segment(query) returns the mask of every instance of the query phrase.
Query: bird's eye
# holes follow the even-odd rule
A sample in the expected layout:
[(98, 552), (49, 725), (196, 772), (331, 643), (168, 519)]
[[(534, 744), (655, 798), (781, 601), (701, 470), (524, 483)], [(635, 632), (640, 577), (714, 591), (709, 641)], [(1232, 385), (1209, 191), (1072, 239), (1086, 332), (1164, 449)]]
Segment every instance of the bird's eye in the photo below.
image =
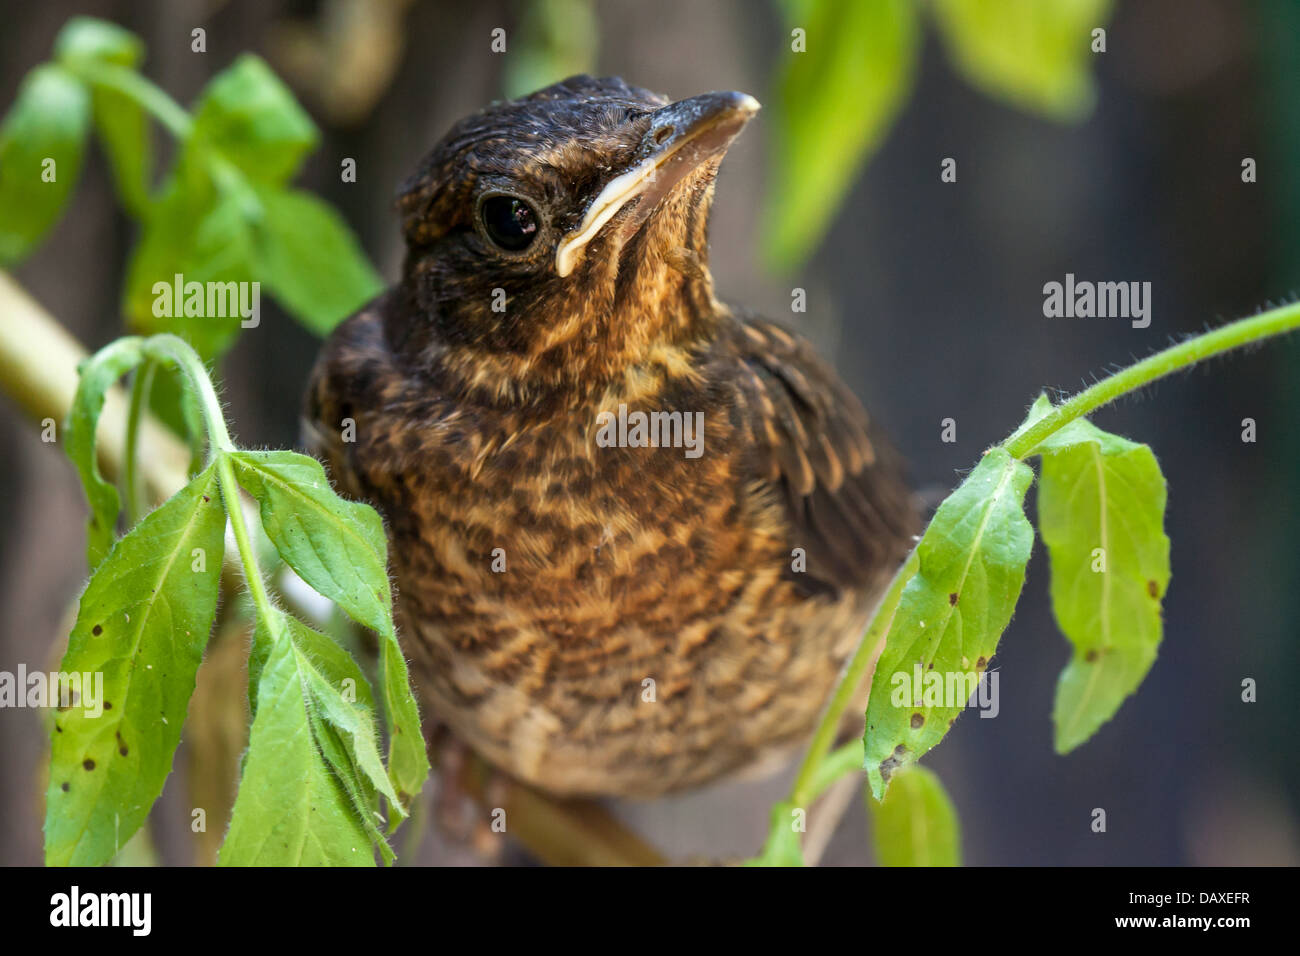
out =
[(489, 196), (481, 202), (480, 215), (484, 229), (491, 241), (503, 249), (512, 252), (523, 251), (531, 245), (539, 232), (539, 216), (527, 202), (514, 196), (497, 194)]

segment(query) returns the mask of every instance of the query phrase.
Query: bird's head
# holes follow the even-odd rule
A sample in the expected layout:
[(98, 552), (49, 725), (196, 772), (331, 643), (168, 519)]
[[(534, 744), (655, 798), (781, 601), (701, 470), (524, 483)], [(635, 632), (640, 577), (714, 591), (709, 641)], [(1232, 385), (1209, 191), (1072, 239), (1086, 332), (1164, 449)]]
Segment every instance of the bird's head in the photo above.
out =
[(676, 102), (616, 79), (579, 76), (514, 101), (498, 103), (456, 124), (402, 189), (399, 202), (408, 249), (404, 280), (408, 306), (395, 334), (402, 346), (417, 353), (434, 334), (469, 378), (503, 399), (532, 388), (563, 387), (567, 382), (616, 376), (657, 347), (673, 347), (703, 333), (716, 308), (707, 267), (707, 221), (717, 169), (724, 152), (760, 105), (750, 96), (734, 92), (709, 93)]

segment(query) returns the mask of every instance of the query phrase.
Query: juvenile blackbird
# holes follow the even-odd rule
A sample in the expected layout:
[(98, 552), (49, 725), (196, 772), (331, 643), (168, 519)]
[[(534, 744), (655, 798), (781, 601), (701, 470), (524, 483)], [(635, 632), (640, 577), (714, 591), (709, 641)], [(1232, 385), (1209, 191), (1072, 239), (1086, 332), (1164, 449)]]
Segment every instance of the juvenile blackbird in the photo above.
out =
[(716, 299), (707, 263), (707, 223), (719, 161), (759, 105), (742, 92), (709, 93), (676, 102), (613, 78), (579, 76), (511, 102), (497, 103), (455, 125), (400, 191), (399, 206), (408, 250), (400, 283), (336, 329), (315, 366), (306, 401), (306, 439), (344, 493), (371, 501), (386, 517), (403, 639), (426, 710), (497, 767), (553, 793), (648, 796), (710, 780), (805, 740), (882, 587), (911, 544), (917, 521), (895, 459), (854, 397), (800, 336)]

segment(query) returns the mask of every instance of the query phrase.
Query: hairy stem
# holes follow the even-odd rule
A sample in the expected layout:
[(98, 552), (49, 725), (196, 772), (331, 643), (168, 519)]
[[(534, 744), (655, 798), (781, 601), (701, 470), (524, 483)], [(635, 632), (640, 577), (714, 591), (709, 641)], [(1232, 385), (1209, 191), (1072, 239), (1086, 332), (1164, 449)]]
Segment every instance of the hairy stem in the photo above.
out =
[(270, 601), (247, 526), (243, 509), (241, 493), (226, 448), (217, 452), (216, 462), (222, 495), (244, 569), (247, 587), (259, 617), (269, 624), (273, 613)]
[(833, 744), (845, 712), (856, 695), (869, 668), (873, 666), (893, 618), (904, 587), (916, 571), (917, 557), (914, 549), (895, 575), (862, 638), (846, 666), (839, 682), (820, 720), (789, 796), (789, 801), (794, 807), (805, 808), (834, 780), (827, 780), (822, 772), (822, 765)]
[(125, 436), (125, 455), (122, 484), (124, 501), (127, 509), (128, 525), (132, 526), (149, 510), (139, 479), (138, 454), (139, 434), (142, 414), (149, 397), (157, 364), (147, 359), (134, 373), (131, 390)]
[(171, 334), (158, 334), (144, 340), (147, 354), (176, 365), (187, 378), (192, 388), (192, 394), (197, 397), (208, 435), (210, 456), (235, 450), (228, 430), (218, 397), (206, 368), (196, 352), (183, 339)]
[(229, 456), (235, 450), (216, 392), (206, 368), (197, 354), (185, 341), (171, 334), (159, 334), (144, 341), (146, 354), (176, 364), (188, 379), (193, 394), (197, 396), (207, 432), (210, 457), (215, 461), (222, 495), (245, 573), (246, 585), (260, 618), (269, 623), (273, 613), (270, 600), (245, 518), (240, 490)]
[(1236, 321), (1210, 332), (1195, 336), (1151, 356), (1119, 372), (1105, 378), (1074, 396), (1028, 427), (1022, 426), (1002, 444), (1014, 458), (1022, 459), (1032, 454), (1039, 444), (1062, 427), (1123, 395), (1141, 388), (1160, 378), (1189, 367), (1205, 359), (1255, 342), (1300, 328), (1300, 301)]

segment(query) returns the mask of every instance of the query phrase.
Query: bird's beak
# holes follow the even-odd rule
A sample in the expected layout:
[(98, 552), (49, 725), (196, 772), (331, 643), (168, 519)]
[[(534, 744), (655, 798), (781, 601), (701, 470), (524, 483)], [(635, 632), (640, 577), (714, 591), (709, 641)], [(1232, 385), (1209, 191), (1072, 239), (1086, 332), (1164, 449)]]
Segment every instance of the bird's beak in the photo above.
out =
[(761, 105), (753, 96), (739, 92), (711, 92), (673, 103), (650, 114), (651, 123), (629, 169), (611, 179), (588, 208), (581, 222), (557, 245), (556, 270), (561, 277), (569, 275), (581, 257), (587, 245), (619, 210), (633, 198), (642, 197), (637, 212), (638, 224), (672, 188), (704, 162), (722, 155)]

